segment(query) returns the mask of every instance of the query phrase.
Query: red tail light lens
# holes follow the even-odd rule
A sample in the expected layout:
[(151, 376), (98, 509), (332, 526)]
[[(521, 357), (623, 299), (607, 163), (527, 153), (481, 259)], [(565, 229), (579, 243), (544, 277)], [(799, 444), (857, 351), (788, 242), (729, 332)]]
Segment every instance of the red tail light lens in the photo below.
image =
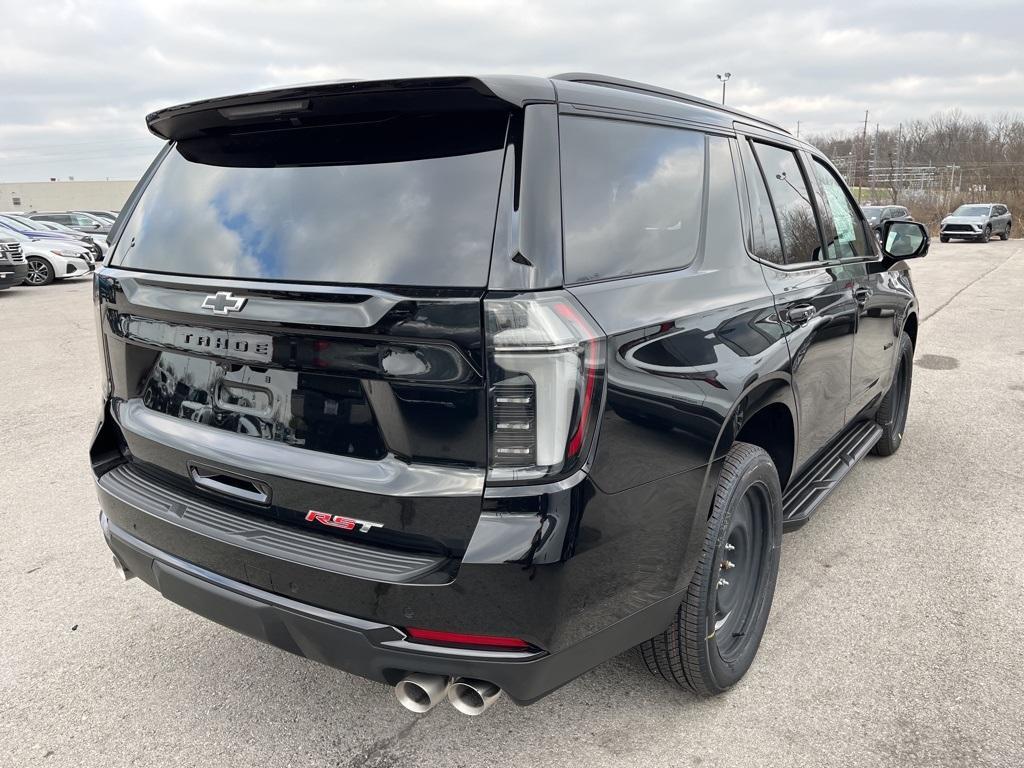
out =
[(518, 650), (529, 650), (533, 647), (527, 642), (517, 638), (459, 633), (409, 627), (404, 630), (411, 639), (420, 642), (459, 647), (471, 647), (489, 649)]
[(490, 460), (488, 479), (493, 482), (545, 481), (571, 473), (585, 461), (603, 396), (605, 357), (605, 339), (595, 321), (567, 293), (558, 292), (485, 300), (489, 360)]

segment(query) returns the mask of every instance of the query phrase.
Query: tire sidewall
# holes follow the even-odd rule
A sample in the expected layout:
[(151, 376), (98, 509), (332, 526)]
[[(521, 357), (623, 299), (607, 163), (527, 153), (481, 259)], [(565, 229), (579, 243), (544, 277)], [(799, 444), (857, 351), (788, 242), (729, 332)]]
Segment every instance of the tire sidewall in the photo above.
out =
[[(782, 496), (777, 470), (767, 454), (762, 451), (748, 463), (722, 499), (724, 511), (717, 523), (716, 544), (713, 561), (708, 564), (704, 587), (705, 600), (706, 644), (708, 667), (715, 689), (724, 690), (735, 684), (749, 668), (755, 656), (765, 629), (773, 598), (780, 560), (782, 533)], [(749, 488), (759, 484), (765, 489), (769, 502), (769, 514), (772, 518), (765, 531), (770, 540), (767, 544), (766, 561), (761, 576), (761, 586), (751, 610), (745, 642), (735, 659), (728, 661), (722, 658), (713, 631), (716, 585), (721, 572), (717, 566), (724, 555), (726, 538), (734, 509)]]
[[(900, 340), (900, 355), (897, 366), (897, 376), (900, 376), (900, 367), (906, 362), (904, 389), (904, 396), (906, 403), (894, 403), (893, 419), (890, 427), (892, 434), (892, 439), (895, 448), (900, 445), (906, 429), (906, 422), (909, 416), (909, 405), (912, 392), (913, 368), (913, 347), (905, 333)], [(901, 419), (902, 423), (896, 424)]]

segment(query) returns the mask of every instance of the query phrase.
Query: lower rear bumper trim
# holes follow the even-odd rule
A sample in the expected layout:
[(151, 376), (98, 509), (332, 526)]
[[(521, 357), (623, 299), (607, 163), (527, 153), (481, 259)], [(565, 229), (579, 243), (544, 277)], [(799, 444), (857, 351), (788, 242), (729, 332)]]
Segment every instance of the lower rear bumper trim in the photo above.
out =
[(149, 545), (115, 524), (101, 511), (100, 522), (107, 544), (127, 569), (175, 603), (220, 624), (284, 650), (377, 682), (394, 685), (412, 671), (486, 680), (500, 686), (517, 704), (528, 704), (542, 698), (622, 650), (660, 632), (669, 622), (679, 604), (679, 596), (662, 600), (560, 652), (473, 651), (429, 646), (415, 647), (397, 627), (326, 610), (216, 574)]

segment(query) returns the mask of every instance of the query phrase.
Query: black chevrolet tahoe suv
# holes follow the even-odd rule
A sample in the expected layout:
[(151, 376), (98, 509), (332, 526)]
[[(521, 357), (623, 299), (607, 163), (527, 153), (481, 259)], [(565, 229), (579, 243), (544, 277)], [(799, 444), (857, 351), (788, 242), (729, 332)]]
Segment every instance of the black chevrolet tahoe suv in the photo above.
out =
[(392, 686), (407, 708), (424, 712), (445, 698), (467, 714), (479, 714), (504, 692), (518, 704), (532, 703), (611, 657), (637, 645), (650, 671), (705, 696), (722, 692), (742, 678), (757, 650), (773, 599), (783, 530), (801, 526), (864, 454), (896, 452), (906, 423), (919, 312), (905, 259), (926, 254), (930, 240), (920, 223), (887, 221), (879, 242), (830, 161), (774, 124), (682, 94), (596, 75), (568, 74), (549, 78), (502, 76), (343, 82), (275, 90), (185, 104), (148, 115), (149, 130), (168, 141), (113, 226), (111, 258), (94, 280), (106, 397), (91, 451), (104, 535), (123, 578), (136, 576), (188, 610), (289, 651)]

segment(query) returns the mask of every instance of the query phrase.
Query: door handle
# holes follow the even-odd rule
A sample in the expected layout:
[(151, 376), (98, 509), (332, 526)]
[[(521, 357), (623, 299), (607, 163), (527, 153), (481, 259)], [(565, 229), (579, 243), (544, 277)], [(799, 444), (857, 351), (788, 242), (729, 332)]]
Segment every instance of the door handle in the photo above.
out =
[(817, 314), (817, 308), (810, 304), (799, 304), (788, 308), (786, 312), (786, 318), (789, 323), (796, 325), (803, 325), (814, 316)]
[(195, 465), (189, 465), (189, 471), (192, 479), (196, 486), (221, 494), (230, 496), (256, 504), (267, 505), (270, 500), (270, 494), (269, 487), (262, 483), (250, 479), (224, 473), (214, 469), (202, 467)]
[(853, 293), (853, 295), (858, 304), (863, 305), (868, 299), (872, 294), (872, 293), (869, 289), (861, 287), (856, 289)]

